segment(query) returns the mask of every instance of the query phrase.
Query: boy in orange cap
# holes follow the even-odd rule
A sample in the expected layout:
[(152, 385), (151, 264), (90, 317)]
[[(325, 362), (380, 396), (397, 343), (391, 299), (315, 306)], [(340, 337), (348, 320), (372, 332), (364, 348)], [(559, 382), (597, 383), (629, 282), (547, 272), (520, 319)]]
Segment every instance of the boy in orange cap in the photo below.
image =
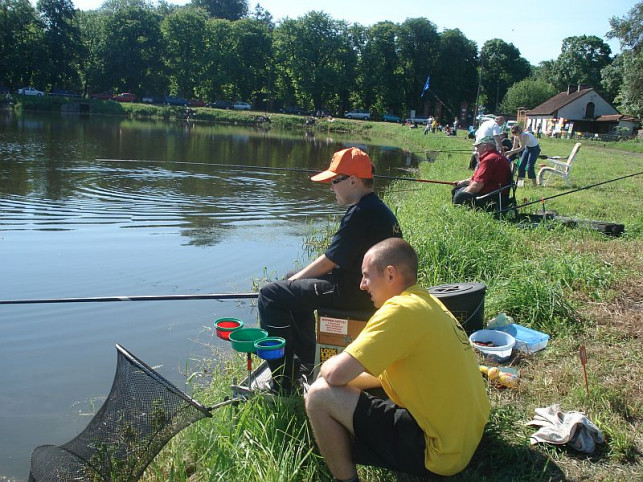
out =
[(285, 280), (270, 283), (259, 290), (258, 306), (261, 327), (269, 332), (269, 336), (279, 336), (286, 340), (285, 356), (281, 359), (267, 361), (273, 375), (272, 385), (274, 390), (289, 394), (293, 389), (293, 381), (298, 375), (295, 363), (296, 356), (304, 374), (310, 374), (314, 365), (315, 333), (314, 309), (327, 308), (373, 311), (373, 306), (369, 298), (359, 289), (362, 259), (367, 250), (375, 244), (390, 237), (402, 237), (401, 231), (396, 217), (374, 192), (373, 183), (374, 167), (369, 156), (358, 148), (352, 147), (335, 152), (328, 169), (311, 177), (312, 181), (327, 183), (335, 194), (337, 203), (348, 208), (326, 251), (303, 269), (291, 275)]

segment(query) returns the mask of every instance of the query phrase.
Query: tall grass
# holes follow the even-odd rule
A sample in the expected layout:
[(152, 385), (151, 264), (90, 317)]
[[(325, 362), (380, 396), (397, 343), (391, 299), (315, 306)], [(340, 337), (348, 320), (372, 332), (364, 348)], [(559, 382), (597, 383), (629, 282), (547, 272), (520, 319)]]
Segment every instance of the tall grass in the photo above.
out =
[[(546, 206), (567, 216), (624, 223), (627, 234), (615, 239), (585, 228), (567, 228), (552, 222), (535, 226), (494, 219), (492, 215), (451, 205), (448, 186), (399, 183), (390, 187), (385, 199), (397, 215), (406, 238), (416, 249), (420, 259), (420, 283), (426, 286), (456, 282), (484, 282), (486, 286), (485, 319), (506, 311), (516, 322), (550, 334), (548, 348), (531, 356), (517, 356), (511, 363), (520, 370), (521, 383), (517, 391), (487, 387), (493, 410), (481, 443), (468, 468), (452, 480), (472, 481), (593, 480), (642, 480), (643, 352), (638, 334), (636, 307), (640, 307), (640, 297), (613, 306), (623, 295), (619, 287), (626, 287), (636, 297), (643, 278), (643, 217), (641, 207), (643, 179), (636, 177), (557, 198)], [(272, 406), (259, 399), (231, 408), (223, 408), (179, 434), (146, 471), (146, 480), (316, 481), (333, 480), (315, 447), (300, 399)], [(581, 455), (568, 448), (528, 444), (533, 430), (524, 424), (534, 416), (534, 408), (559, 403), (564, 410), (582, 410), (606, 435), (606, 443), (591, 456)], [(573, 173), (571, 187), (559, 182), (548, 188), (524, 188), (518, 191), (518, 199), (530, 201), (643, 169), (641, 157), (601, 150), (601, 145), (583, 145)], [(463, 148), (471, 144), (467, 139), (423, 136), (420, 129), (374, 125), (370, 133), (391, 139), (413, 151)], [(438, 153), (436, 161), (420, 165), (419, 175), (428, 179), (457, 180), (469, 176), (467, 153)], [(216, 403), (226, 395), (234, 370), (229, 363), (211, 371), (214, 379), (196, 392), (196, 398)], [(359, 467), (361, 479), (371, 481), (417, 480), (410, 477), (375, 468)], [(543, 152), (549, 155), (568, 155), (573, 142), (561, 140), (543, 140)], [(313, 251), (321, 249), (333, 227), (310, 235), (309, 246)], [(578, 356), (578, 345), (587, 345), (588, 398)], [(540, 210), (539, 204), (523, 211)]]

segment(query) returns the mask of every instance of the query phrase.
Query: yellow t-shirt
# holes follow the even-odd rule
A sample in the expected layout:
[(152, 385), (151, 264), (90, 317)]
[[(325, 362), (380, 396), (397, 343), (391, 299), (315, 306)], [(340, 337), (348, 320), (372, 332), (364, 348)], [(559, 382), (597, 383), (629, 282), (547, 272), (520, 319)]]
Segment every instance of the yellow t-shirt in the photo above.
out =
[(426, 444), (425, 465), (428, 470), (441, 475), (453, 475), (465, 469), (481, 439), (484, 427), (488, 420), (490, 407), (483, 380), (478, 368), (476, 359), (465, 332), (445, 306), (425, 289), (415, 284), (399, 295), (390, 299), (374, 314), (356, 340), (347, 347), (346, 351), (360, 362), (372, 374), (379, 377), (386, 392), (394, 403), (408, 410), (424, 431)]

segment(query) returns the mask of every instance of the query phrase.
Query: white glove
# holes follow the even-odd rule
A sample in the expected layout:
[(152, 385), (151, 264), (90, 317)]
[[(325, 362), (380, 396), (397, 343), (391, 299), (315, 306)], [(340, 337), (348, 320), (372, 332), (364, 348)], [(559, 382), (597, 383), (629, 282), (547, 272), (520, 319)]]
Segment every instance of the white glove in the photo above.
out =
[(542, 427), (530, 437), (531, 445), (541, 442), (556, 444), (568, 444), (578, 451), (586, 453), (593, 453), (596, 445), (604, 443), (604, 436), (598, 427), (594, 424), (580, 411), (562, 412), (558, 403), (548, 407), (535, 409), (536, 414), (533, 420), (527, 423), (528, 426), (537, 426)]

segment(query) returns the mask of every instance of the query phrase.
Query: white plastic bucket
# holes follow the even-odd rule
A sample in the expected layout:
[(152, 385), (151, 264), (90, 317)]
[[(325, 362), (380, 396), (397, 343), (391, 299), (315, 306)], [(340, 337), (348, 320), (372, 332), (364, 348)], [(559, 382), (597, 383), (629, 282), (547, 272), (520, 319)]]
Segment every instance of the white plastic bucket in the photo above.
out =
[[(507, 333), (501, 331), (484, 329), (476, 331), (469, 336), (469, 341), (474, 348), (493, 360), (500, 362), (507, 360), (511, 356), (513, 348), (516, 342), (514, 337)], [(495, 346), (489, 346), (479, 345), (474, 342), (483, 342), (487, 343), (491, 342)]]

